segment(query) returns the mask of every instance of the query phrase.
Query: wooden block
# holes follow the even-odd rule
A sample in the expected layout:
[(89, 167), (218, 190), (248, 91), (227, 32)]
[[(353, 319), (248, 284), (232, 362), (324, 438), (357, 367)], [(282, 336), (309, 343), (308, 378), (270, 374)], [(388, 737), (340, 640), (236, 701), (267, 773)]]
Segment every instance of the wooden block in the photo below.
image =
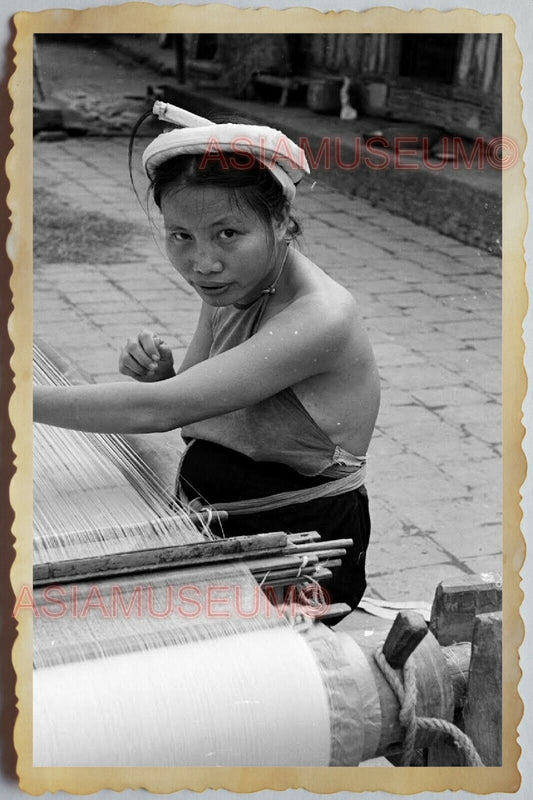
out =
[(397, 669), (402, 668), (409, 657), (423, 638), (425, 637), (428, 631), (427, 625), (422, 615), (417, 612), (411, 611), (405, 611), (399, 613), (394, 621), (383, 646), (383, 654), (392, 668)]
[(469, 735), (477, 749), (482, 760), (486, 766), (500, 766), (502, 761), (502, 612), (479, 614), (475, 621), (472, 644), (472, 650), (467, 695), (464, 711), (464, 731)]
[(497, 581), (485, 582), (478, 576), (467, 577), (463, 579), (443, 582), (437, 587), (432, 608), (430, 624), (430, 630), (442, 646), (464, 641), (472, 641), (472, 637), (476, 615), (501, 610), (502, 605), (502, 594), (501, 583)]

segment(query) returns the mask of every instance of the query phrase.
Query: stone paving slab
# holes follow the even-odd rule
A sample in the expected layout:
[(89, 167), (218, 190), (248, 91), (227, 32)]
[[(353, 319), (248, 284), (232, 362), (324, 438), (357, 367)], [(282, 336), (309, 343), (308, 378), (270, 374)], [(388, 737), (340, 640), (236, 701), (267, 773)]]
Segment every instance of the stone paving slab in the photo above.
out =
[[(435, 587), (442, 581), (464, 579), (465, 571), (461, 565), (448, 561), (427, 565), (422, 568), (417, 565), (406, 569), (390, 570), (388, 558), (386, 563), (382, 564), (383, 571), (372, 572), (369, 568), (368, 578), (372, 593), (377, 597), (395, 601), (407, 601), (420, 600), (424, 602), (432, 602), (434, 591), (428, 591), (428, 587)], [(482, 565), (485, 572), (493, 572), (484, 561)], [(413, 561), (416, 561), (416, 550), (413, 554)]]
[[(376, 434), (370, 450), (369, 490), (374, 528), (368, 557), (370, 592), (387, 599), (431, 600), (438, 581), (480, 571), (501, 571), (500, 348), (500, 280), (498, 259), (375, 208), (358, 198), (349, 198), (325, 185), (305, 185), (299, 193), (297, 212), (305, 228), (301, 248), (331, 275), (353, 292), (374, 345), (382, 377), (383, 396)], [(49, 189), (82, 213), (94, 210), (135, 224), (134, 250), (111, 264), (35, 263), (35, 332), (76, 361), (94, 381), (127, 380), (117, 372), (119, 347), (142, 327), (151, 327), (167, 339), (179, 364), (195, 327), (200, 301), (172, 269), (145, 214), (129, 186), (125, 139), (79, 140), (35, 144), (35, 185)], [(138, 167), (135, 174), (143, 197), (144, 186)]]

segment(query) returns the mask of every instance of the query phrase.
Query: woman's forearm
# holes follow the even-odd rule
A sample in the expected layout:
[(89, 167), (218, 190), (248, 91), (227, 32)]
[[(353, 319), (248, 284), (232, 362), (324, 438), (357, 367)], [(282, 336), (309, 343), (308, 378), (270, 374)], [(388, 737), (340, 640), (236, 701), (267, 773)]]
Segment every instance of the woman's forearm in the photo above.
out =
[(174, 377), (154, 382), (115, 383), (68, 387), (38, 387), (35, 394), (34, 418), (38, 422), (81, 430), (100, 432), (133, 433), (165, 431), (254, 405), (312, 376), (328, 374), (345, 351), (351, 331), (351, 322), (346, 323), (343, 315), (336, 314), (332, 319), (317, 313), (307, 300), (302, 300), (280, 313), (248, 340), (212, 357), (199, 360)]
[(158, 414), (157, 384), (121, 383), (91, 384), (79, 386), (58, 387), (38, 386), (34, 387), (34, 421), (55, 426), (79, 430), (106, 433), (141, 433), (162, 431), (176, 426), (162, 408)]

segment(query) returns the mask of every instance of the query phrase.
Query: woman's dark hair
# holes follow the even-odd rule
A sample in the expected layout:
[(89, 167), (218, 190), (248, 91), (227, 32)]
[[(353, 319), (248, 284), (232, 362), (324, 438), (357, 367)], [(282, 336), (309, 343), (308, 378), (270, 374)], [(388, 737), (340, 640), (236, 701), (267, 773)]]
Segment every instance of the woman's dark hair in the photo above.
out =
[[(290, 212), (290, 204), (283, 192), (281, 185), (274, 177), (268, 168), (248, 154), (227, 153), (218, 153), (207, 158), (203, 154), (181, 155), (168, 159), (154, 169), (151, 179), (150, 188), (155, 203), (160, 209), (162, 195), (165, 189), (172, 184), (183, 187), (209, 185), (234, 190), (236, 203), (242, 197), (267, 225), (277, 222), (282, 222), (288, 217), (289, 223), (286, 235), (294, 240), (301, 232), (301, 225)], [(132, 153), (135, 134), (148, 114), (141, 117), (134, 129), (130, 140), (129, 157), (130, 178), (134, 187), (132, 169)]]
[(288, 216), (289, 222), (287, 235), (295, 239), (301, 231), (300, 225), (290, 213), (290, 204), (283, 192), (280, 184), (266, 167), (248, 155), (226, 154), (222, 153), (207, 161), (202, 154), (176, 156), (164, 162), (153, 170), (151, 189), (155, 203), (160, 208), (162, 195), (165, 189), (172, 184), (184, 186), (199, 186), (210, 185), (238, 191), (235, 196), (236, 202), (242, 197), (268, 226), (274, 222), (283, 222)]

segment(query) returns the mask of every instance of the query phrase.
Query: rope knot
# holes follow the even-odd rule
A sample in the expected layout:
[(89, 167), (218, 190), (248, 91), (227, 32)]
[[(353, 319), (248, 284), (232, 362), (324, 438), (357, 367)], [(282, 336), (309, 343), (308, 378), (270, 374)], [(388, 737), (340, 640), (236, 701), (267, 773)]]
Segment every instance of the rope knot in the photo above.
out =
[(404, 746), (402, 756), (402, 766), (408, 766), (413, 762), (417, 732), (422, 729), (431, 736), (431, 740), (443, 737), (450, 738), (454, 746), (464, 757), (467, 766), (484, 766), (482, 761), (472, 741), (465, 733), (452, 723), (444, 719), (429, 717), (418, 717), (416, 713), (417, 691), (415, 663), (412, 658), (408, 658), (400, 674), (390, 666), (383, 652), (383, 646), (379, 646), (374, 653), (374, 659), (397, 698), (400, 706), (399, 717), (400, 724), (404, 731)]

